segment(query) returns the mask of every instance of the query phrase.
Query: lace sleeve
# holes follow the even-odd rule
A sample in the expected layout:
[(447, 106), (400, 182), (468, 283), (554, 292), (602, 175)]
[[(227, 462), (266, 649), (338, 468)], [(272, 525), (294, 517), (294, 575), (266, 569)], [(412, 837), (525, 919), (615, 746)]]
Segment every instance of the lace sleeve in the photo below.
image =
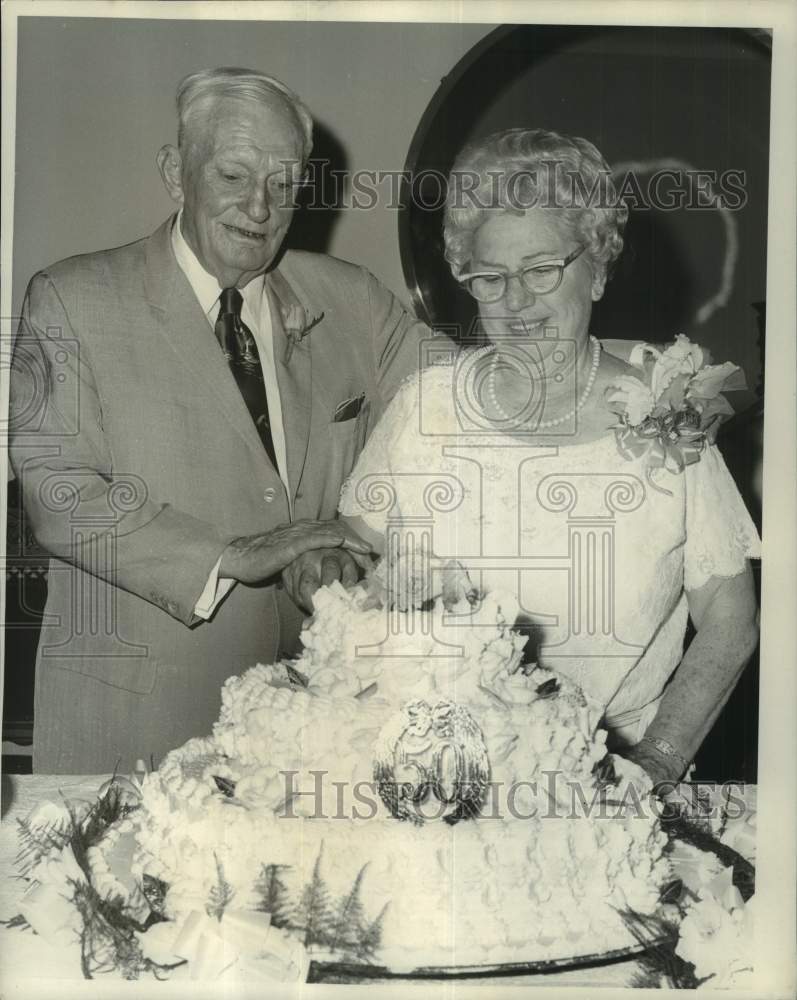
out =
[(402, 383), (368, 439), (351, 474), (343, 485), (338, 506), (339, 512), (344, 515), (361, 517), (367, 526), (380, 533), (384, 532), (388, 515), (398, 501), (395, 469), (408, 471), (412, 468), (413, 441), (418, 435), (419, 374), (415, 373)]
[(686, 539), (684, 559), (684, 583), (687, 590), (697, 589), (706, 583), (710, 577), (734, 577), (744, 570), (748, 558), (760, 558), (760, 541), (758, 533), (735, 484), (716, 445), (709, 445), (703, 452), (699, 461), (686, 468)]

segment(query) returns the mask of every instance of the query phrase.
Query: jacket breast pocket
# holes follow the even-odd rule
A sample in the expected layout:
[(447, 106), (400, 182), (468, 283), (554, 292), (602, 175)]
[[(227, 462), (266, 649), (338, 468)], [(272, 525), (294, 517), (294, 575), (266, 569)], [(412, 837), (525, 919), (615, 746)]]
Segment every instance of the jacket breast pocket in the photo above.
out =
[(369, 404), (365, 402), (356, 417), (347, 420), (329, 421), (311, 444), (301, 490), (306, 494), (306, 501), (311, 494), (314, 498), (303, 516), (325, 518), (334, 517), (336, 513), (341, 487), (354, 468), (358, 457), (364, 445), (368, 427)]
[(368, 419), (370, 412), (370, 403), (366, 400), (359, 409), (357, 415), (347, 420), (333, 420), (329, 425), (329, 433), (331, 441), (331, 456), (334, 463), (333, 467), (341, 471), (344, 478), (350, 474), (365, 443), (368, 427)]
[(328, 431), (330, 446), (329, 457), (330, 469), (335, 477), (342, 482), (352, 469), (358, 453), (357, 442), (357, 426), (359, 421), (359, 417), (344, 421), (333, 422), (329, 424)]

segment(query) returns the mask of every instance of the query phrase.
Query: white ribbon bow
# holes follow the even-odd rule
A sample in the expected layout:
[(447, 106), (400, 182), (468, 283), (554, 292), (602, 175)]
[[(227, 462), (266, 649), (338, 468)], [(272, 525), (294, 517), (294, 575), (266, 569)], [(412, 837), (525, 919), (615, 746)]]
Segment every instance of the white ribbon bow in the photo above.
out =
[(188, 962), (187, 972), (191, 980), (216, 980), (229, 976), (234, 969), (234, 978), (289, 982), (306, 980), (309, 963), (306, 950), (300, 940), (284, 931), (270, 925), (270, 914), (252, 911), (226, 910), (220, 921), (195, 908), (176, 922), (163, 922), (155, 925), (138, 937), (144, 953), (158, 963), (169, 964), (182, 958)]
[(19, 911), (34, 931), (53, 947), (73, 945), (79, 938), (81, 923), (80, 915), (72, 900), (73, 893), (72, 882), (85, 882), (85, 875), (78, 864), (71, 847), (67, 845), (59, 851), (41, 860), (30, 873), (31, 883), (21, 899)]

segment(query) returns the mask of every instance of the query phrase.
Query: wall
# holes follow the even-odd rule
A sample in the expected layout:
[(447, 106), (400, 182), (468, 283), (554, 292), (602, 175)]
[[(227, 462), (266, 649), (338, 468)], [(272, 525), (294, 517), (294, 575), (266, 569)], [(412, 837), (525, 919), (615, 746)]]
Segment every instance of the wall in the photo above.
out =
[[(14, 229), (13, 307), (18, 311), (28, 279), (39, 268), (71, 254), (124, 244), (152, 231), (172, 209), (154, 165), (158, 147), (175, 139), (174, 93), (177, 82), (187, 73), (213, 65), (239, 65), (262, 69), (285, 81), (305, 99), (319, 124), (318, 150), (346, 169), (401, 170), (416, 124), (444, 75), (469, 48), (492, 29), (484, 25), (377, 24), (298, 22), (151, 21), (20, 17), (17, 110), (17, 160)], [(396, 211), (381, 204), (369, 211), (341, 211), (299, 226), (292, 240), (317, 248), (320, 228), (329, 253), (363, 263), (399, 294), (408, 298), (399, 260)]]

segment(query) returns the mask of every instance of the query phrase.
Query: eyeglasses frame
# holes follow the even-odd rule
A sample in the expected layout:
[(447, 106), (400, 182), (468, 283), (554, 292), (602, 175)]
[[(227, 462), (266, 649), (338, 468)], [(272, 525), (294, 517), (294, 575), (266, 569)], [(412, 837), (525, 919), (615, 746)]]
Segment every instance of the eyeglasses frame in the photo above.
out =
[[(534, 295), (546, 295), (551, 294), (559, 288), (563, 279), (565, 269), (583, 253), (586, 247), (583, 244), (565, 258), (553, 258), (525, 266), (514, 272), (508, 273), (497, 271), (481, 271), (462, 274), (456, 279), (460, 284), (464, 285), (473, 278), (491, 276), (499, 276), (504, 278), (504, 288), (501, 294), (494, 299), (480, 299), (467, 287), (466, 291), (477, 301), (490, 303), (499, 301), (506, 295), (509, 278), (519, 277), (525, 290)], [(558, 280), (552, 288), (544, 292), (535, 292), (528, 288), (521, 276), (526, 272), (536, 268), (554, 265), (561, 266)]]

